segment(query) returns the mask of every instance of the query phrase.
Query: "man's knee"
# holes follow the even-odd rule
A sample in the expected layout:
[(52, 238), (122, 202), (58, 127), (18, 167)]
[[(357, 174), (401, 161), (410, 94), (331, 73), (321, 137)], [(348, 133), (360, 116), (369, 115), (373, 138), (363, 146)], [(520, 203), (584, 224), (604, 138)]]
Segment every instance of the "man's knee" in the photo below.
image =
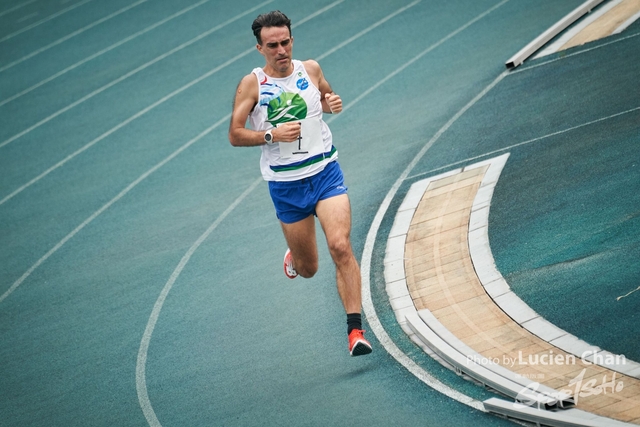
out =
[(350, 240), (346, 236), (341, 238), (332, 239), (328, 242), (329, 250), (335, 262), (338, 263), (342, 261), (347, 260), (352, 257), (352, 252)]
[(318, 270), (318, 263), (316, 262), (309, 262), (311, 263), (307, 263), (301, 264), (299, 267), (296, 263), (295, 267), (296, 271), (301, 277), (306, 278), (310, 278), (314, 276)]

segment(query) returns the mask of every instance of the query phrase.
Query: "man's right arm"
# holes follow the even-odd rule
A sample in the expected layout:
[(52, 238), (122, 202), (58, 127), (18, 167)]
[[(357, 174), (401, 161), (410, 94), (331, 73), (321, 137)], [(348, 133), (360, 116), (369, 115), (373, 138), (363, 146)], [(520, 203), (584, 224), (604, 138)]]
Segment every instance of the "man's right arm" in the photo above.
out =
[[(236, 91), (228, 136), (230, 143), (234, 146), (257, 146), (265, 144), (264, 135), (266, 131), (254, 131), (245, 127), (246, 122), (249, 115), (258, 102), (259, 90), (257, 78), (253, 74), (249, 74), (242, 79), (239, 84)], [(281, 142), (292, 142), (297, 140), (300, 135), (300, 122), (290, 122), (273, 129), (272, 133), (274, 141)]]
[(258, 83), (256, 78), (253, 74), (249, 74), (241, 80), (236, 90), (228, 137), (230, 142), (234, 146), (257, 146), (265, 143), (264, 138), (264, 132), (253, 131), (245, 127), (246, 121), (253, 108), (257, 105), (258, 99)]

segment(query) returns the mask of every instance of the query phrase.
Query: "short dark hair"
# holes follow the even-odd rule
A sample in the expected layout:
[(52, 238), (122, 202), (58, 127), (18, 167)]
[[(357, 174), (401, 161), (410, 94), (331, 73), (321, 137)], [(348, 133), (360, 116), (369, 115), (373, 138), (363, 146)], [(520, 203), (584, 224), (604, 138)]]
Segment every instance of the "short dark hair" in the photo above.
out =
[(291, 22), (289, 18), (284, 14), (278, 10), (265, 13), (260, 15), (253, 21), (252, 28), (253, 33), (257, 40), (258, 44), (262, 45), (261, 35), (261, 31), (263, 27), (282, 27), (286, 26), (289, 31), (290, 36), (291, 34)]

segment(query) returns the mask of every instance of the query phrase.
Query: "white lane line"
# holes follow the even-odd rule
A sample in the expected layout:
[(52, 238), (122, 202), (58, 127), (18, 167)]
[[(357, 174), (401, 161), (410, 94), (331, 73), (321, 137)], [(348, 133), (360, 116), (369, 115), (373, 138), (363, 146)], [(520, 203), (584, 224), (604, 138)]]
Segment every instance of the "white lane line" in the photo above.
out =
[(413, 175), (406, 178), (408, 180), (433, 173), (441, 170), (448, 169), (455, 166), (469, 162), (505, 151), (511, 150), (514, 148), (532, 143), (551, 137), (559, 135), (587, 126), (614, 118), (640, 110), (640, 106), (610, 115), (574, 126), (558, 131), (524, 141), (502, 148), (488, 152), (459, 161), (451, 163), (447, 165), (433, 169), (429, 171)]
[(72, 38), (119, 15), (149, 0), (140, 0), (108, 15), (88, 25), (65, 36), (27, 55), (0, 68), (0, 72), (4, 71), (39, 54)]
[[(211, 0), (203, 0), (177, 12), (172, 15), (157, 22), (146, 28), (111, 45), (106, 48), (95, 53), (79, 61), (72, 65), (49, 77), (22, 91), (0, 102), (0, 106), (12, 101), (51, 81), (76, 68), (132, 40), (190, 11)], [(4, 71), (7, 67), (0, 68), (0, 72)]]
[(373, 25), (358, 33), (346, 40), (336, 46), (323, 54), (317, 57), (316, 60), (319, 61), (323, 59), (345, 46), (349, 44), (391, 19), (397, 15), (416, 5), (421, 2), (421, 0), (417, 0), (397, 10), (383, 19), (377, 22)]
[[(371, 87), (365, 91), (349, 104), (343, 107), (343, 112), (350, 108), (354, 104), (361, 100), (387, 81), (417, 61), (425, 55), (441, 45), (445, 42), (487, 15), (510, 0), (504, 0), (502, 1), (465, 24), (426, 49), (406, 63), (401, 66)], [(500, 79), (506, 74), (502, 73)]]
[(24, 16), (16, 20), (15, 22), (20, 23), (21, 23), (35, 17), (40, 13), (36, 11), (36, 12), (31, 13)]
[(296, 28), (301, 25), (316, 17), (325, 12), (331, 9), (339, 4), (344, 2), (346, 0), (338, 0), (320, 9), (315, 12), (292, 25), (292, 29)]
[(141, 408), (150, 426), (155, 427), (161, 426), (149, 399), (146, 383), (146, 362), (150, 341), (166, 298), (177, 279), (197, 249), (228, 215), (263, 181), (262, 176), (253, 182), (208, 228), (195, 242), (184, 255), (166, 283), (154, 305), (153, 309), (142, 337), (137, 359), (136, 370), (136, 387)]
[(91, 215), (60, 241), (33, 265), (17, 280), (12, 285), (5, 293), (0, 296), (0, 303), (18, 288), (36, 269), (56, 252), (68, 241), (105, 211), (128, 193), (141, 182), (181, 153), (196, 142), (230, 119), (229, 114), (217, 122), (186, 143), (163, 160), (147, 171), (126, 187), (116, 196)]
[[(170, 99), (186, 90), (254, 51), (256, 47), (252, 47), (238, 55), (197, 78), (136, 113), (80, 148), (38, 175), (9, 194), (0, 200), (0, 206), (23, 191), (80, 154), (117, 131)], [(291, 27), (294, 28), (312, 18), (346, 0), (339, 0), (317, 11), (312, 15), (296, 25)], [(250, 13), (253, 9), (246, 13)]]
[(93, 0), (83, 0), (69, 7), (64, 9), (41, 20), (19, 30), (4, 37), (0, 39), (0, 43), (1, 43), (12, 38), (33, 28), (58, 17), (64, 14)]
[(1, 12), (0, 13), (0, 17), (1, 17), (12, 12), (37, 1), (38, 0), (31, 0), (24, 2), (8, 9)]
[(268, 0), (208, 30), (194, 38), (140, 66), (118, 78), (86, 95), (78, 100), (61, 109), (23, 131), (6, 140), (0, 144), (0, 148), (3, 147), (55, 118), (97, 95), (156, 63), (189, 46), (254, 11), (275, 0)]

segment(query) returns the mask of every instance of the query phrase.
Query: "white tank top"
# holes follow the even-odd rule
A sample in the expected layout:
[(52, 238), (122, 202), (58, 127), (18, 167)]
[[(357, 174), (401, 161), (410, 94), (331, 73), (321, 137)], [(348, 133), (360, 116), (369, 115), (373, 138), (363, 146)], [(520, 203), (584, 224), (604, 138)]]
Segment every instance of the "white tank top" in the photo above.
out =
[(298, 121), (302, 123), (301, 139), (292, 143), (278, 143), (271, 145), (261, 145), (262, 153), (260, 163), (263, 178), (267, 181), (292, 181), (312, 176), (323, 170), (327, 163), (337, 159), (337, 151), (332, 144), (332, 134), (327, 125), (322, 119), (323, 113), (319, 90), (312, 82), (301, 61), (292, 60), (294, 68), (292, 74), (284, 78), (274, 78), (266, 75), (260, 67), (251, 71), (259, 81), (259, 101), (249, 116), (251, 128), (260, 131), (272, 129), (282, 123), (293, 121)]

